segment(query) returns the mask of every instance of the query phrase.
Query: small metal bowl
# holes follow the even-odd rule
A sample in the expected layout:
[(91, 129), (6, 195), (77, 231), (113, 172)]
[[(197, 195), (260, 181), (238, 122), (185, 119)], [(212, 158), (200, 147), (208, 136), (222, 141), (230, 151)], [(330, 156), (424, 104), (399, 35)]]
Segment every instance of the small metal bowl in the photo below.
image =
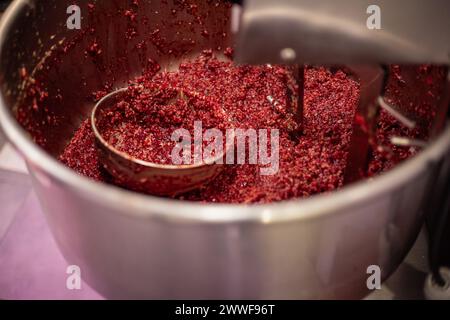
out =
[(121, 100), (128, 88), (126, 87), (110, 93), (101, 99), (95, 106), (91, 114), (91, 123), (92, 129), (95, 135), (96, 144), (99, 154), (100, 160), (104, 168), (112, 177), (114, 183), (131, 190), (162, 196), (173, 196), (197, 189), (213, 180), (223, 169), (223, 165), (215, 162), (220, 159), (225, 159), (225, 154), (231, 148), (228, 143), (224, 149), (224, 152), (219, 154), (205, 163), (188, 165), (172, 165), (160, 164), (146, 161), (133, 157), (126, 153), (118, 150), (107, 142), (103, 137), (97, 125), (97, 121), (101, 120), (99, 110), (113, 106)]

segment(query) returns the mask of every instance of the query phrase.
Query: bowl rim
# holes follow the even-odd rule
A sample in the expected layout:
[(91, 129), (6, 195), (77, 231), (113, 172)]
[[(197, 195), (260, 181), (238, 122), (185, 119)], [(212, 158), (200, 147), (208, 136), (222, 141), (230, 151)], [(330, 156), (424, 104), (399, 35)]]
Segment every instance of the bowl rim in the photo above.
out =
[[(182, 201), (141, 194), (96, 181), (80, 175), (54, 158), (30, 139), (26, 132), (19, 124), (7, 106), (2, 91), (0, 97), (0, 126), (9, 141), (26, 160), (28, 166), (40, 170), (30, 170), (30, 174), (35, 177), (43, 172), (62, 185), (70, 187), (70, 190), (91, 201), (107, 204), (112, 210), (131, 217), (147, 219), (154, 218), (199, 223), (230, 223), (243, 222), (269, 224), (322, 218), (331, 214), (345, 214), (350, 207), (390, 193), (424, 172), (429, 164), (435, 162), (450, 151), (450, 126), (431, 144), (412, 158), (405, 161), (384, 174), (349, 185), (332, 192), (319, 194), (306, 198), (301, 198), (266, 204), (224, 204)], [(27, 0), (15, 0), (8, 8), (0, 21), (0, 59), (7, 34), (15, 18), (27, 4)]]

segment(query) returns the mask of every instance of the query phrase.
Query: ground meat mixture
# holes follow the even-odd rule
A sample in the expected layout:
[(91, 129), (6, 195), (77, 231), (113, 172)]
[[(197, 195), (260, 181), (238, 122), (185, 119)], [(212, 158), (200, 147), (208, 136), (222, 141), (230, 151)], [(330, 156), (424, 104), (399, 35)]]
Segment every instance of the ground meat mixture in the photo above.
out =
[[(305, 67), (304, 112), (301, 125), (295, 122), (295, 113), (292, 107), (292, 91), (290, 87), (290, 70), (285, 67), (268, 65), (260, 66), (236, 66), (230, 61), (220, 61), (210, 51), (206, 51), (196, 59), (183, 63), (176, 72), (160, 72), (157, 63), (145, 73), (129, 83), (133, 86), (169, 85), (207, 98), (209, 105), (222, 108), (236, 127), (244, 129), (280, 129), (279, 172), (274, 175), (261, 175), (259, 165), (226, 165), (222, 174), (210, 183), (195, 191), (176, 197), (182, 200), (227, 203), (265, 203), (312, 195), (337, 189), (343, 185), (343, 178), (355, 111), (359, 97), (359, 84), (342, 70), (330, 70), (323, 67)], [(119, 126), (110, 125), (109, 137), (122, 131), (122, 149), (143, 159), (164, 162), (168, 159), (154, 158), (167, 138), (168, 131), (155, 131), (154, 125), (166, 128), (182, 125), (191, 126), (196, 117), (200, 120), (211, 119), (211, 114), (217, 114), (217, 110), (207, 114), (201, 114), (185, 109), (186, 105), (157, 105), (145, 106), (136, 103), (126, 130), (121, 130)], [(99, 162), (90, 123), (86, 119), (60, 157), (61, 161), (79, 173), (100, 181), (111, 181)], [(423, 138), (431, 122), (426, 121), (414, 131), (406, 129), (388, 114), (382, 110), (378, 124), (377, 141), (389, 146), (389, 136), (396, 135)], [(439, 90), (427, 88), (428, 93), (409, 91), (402, 87), (403, 80), (400, 75), (391, 79), (386, 94), (399, 94), (399, 89), (403, 90), (405, 96), (392, 101), (405, 110), (418, 105), (424, 110), (430, 110), (431, 106), (424, 96), (432, 97)], [(411, 148), (399, 148), (392, 146), (394, 158), (374, 149), (367, 176), (371, 176), (393, 167), (397, 163), (415, 154), (418, 150)], [(136, 125), (134, 112), (140, 108), (153, 116), (147, 121), (152, 125)], [(425, 83), (430, 75), (441, 77), (444, 73), (437, 69), (427, 69), (415, 80)], [(155, 143), (146, 141), (150, 135), (160, 140)], [(221, 120), (215, 117), (212, 124), (220, 126)], [(409, 67), (413, 73), (424, 67)], [(396, 74), (398, 67), (392, 66), (391, 73)], [(98, 99), (106, 93), (96, 93)], [(120, 106), (128, 110), (130, 104)], [(426, 119), (428, 115), (424, 114), (421, 118)], [(117, 147), (117, 141), (111, 140)]]
[[(159, 164), (173, 164), (171, 154), (177, 142), (172, 136), (178, 130), (186, 130), (184, 134), (193, 137), (195, 133), (195, 124), (201, 122), (201, 129), (203, 133), (212, 128), (222, 131), (228, 127), (232, 126), (224, 108), (218, 103), (209, 97), (172, 85), (168, 78), (146, 79), (141, 78), (138, 85), (132, 85), (124, 90), (117, 91), (114, 97), (110, 97), (101, 103), (97, 109), (96, 118), (96, 126), (104, 140), (117, 150), (137, 159)], [(193, 155), (196, 148), (192, 142), (190, 151)]]
[[(279, 66), (235, 66), (231, 61), (220, 61), (213, 56), (211, 52), (205, 52), (195, 60), (183, 63), (177, 72), (163, 72), (156, 74), (146, 74), (131, 81), (135, 85), (147, 85), (151, 83), (167, 84), (209, 97), (213, 105), (221, 105), (240, 129), (280, 129), (280, 166), (278, 174), (265, 176), (261, 175), (258, 165), (241, 165), (227, 166), (222, 174), (208, 185), (198, 190), (178, 197), (182, 199), (199, 201), (237, 203), (271, 202), (297, 197), (303, 197), (322, 192), (333, 190), (342, 186), (348, 146), (352, 127), (352, 122), (359, 95), (358, 83), (341, 71), (332, 72), (322, 67), (310, 67), (305, 69), (305, 103), (301, 134), (291, 134), (295, 131), (294, 113), (292, 109), (292, 93), (288, 86), (290, 74), (287, 68)], [(65, 164), (79, 172), (98, 180), (108, 180), (107, 174), (103, 171), (96, 156), (92, 131), (86, 119), (60, 158)], [(184, 114), (185, 110), (181, 108), (168, 111), (167, 116), (171, 118)], [(141, 134), (133, 130), (127, 140), (128, 145), (132, 145), (133, 140)], [(148, 134), (141, 135), (143, 141)], [(192, 117), (187, 117), (189, 121), (193, 121)], [(142, 153), (141, 157), (148, 157)]]
[[(205, 51), (195, 59), (182, 63), (176, 72), (161, 72), (159, 65), (153, 61), (142, 75), (129, 82), (134, 88), (169, 87), (193, 93), (202, 98), (204, 106), (190, 107), (179, 99), (172, 103), (162, 101), (148, 103), (149, 97), (143, 97), (141, 91), (134, 92), (109, 115), (111, 121), (105, 125), (107, 140), (119, 149), (144, 160), (168, 164), (168, 151), (174, 145), (169, 142), (171, 130), (178, 126), (191, 129), (195, 120), (209, 121), (209, 127), (227, 128), (231, 125), (241, 129), (280, 129), (279, 172), (274, 175), (262, 175), (258, 164), (226, 165), (222, 174), (210, 183), (197, 190), (176, 197), (181, 200), (227, 203), (266, 203), (307, 196), (334, 190), (342, 186), (353, 122), (359, 97), (359, 83), (342, 70), (322, 67), (305, 67), (304, 108), (301, 124), (297, 122), (294, 108), (291, 70), (286, 67), (269, 65), (255, 66), (244, 65), (238, 66), (227, 60), (217, 59), (211, 51)], [(383, 110), (380, 114), (376, 141), (392, 149), (389, 155), (374, 148), (367, 176), (371, 176), (391, 168), (401, 161), (417, 153), (416, 148), (400, 148), (390, 145), (389, 138), (394, 135), (425, 139), (432, 122), (433, 100), (440, 90), (436, 83), (445, 76), (443, 69), (426, 66), (416, 66), (406, 67), (392, 66), (386, 94), (393, 104), (419, 116), (420, 121), (414, 130), (407, 129)], [(99, 161), (89, 120), (85, 120), (61, 155), (60, 160), (75, 171), (99, 181), (112, 182)], [(408, 82), (415, 86), (405, 86), (404, 75), (414, 75)], [(105, 95), (106, 91), (92, 93), (98, 99)], [(219, 109), (225, 112), (226, 117), (217, 117)]]

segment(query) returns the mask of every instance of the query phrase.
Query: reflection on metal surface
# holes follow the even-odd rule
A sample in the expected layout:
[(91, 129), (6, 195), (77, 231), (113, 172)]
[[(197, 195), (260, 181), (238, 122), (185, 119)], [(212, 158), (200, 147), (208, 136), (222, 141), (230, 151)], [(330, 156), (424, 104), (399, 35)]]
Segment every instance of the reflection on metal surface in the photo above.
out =
[(423, 141), (424, 140), (410, 139), (411, 138), (393, 136), (390, 140), (393, 145), (401, 147), (411, 147), (424, 148), (427, 146), (427, 142)]
[(410, 119), (401, 112), (396, 109), (396, 108), (385, 101), (384, 97), (380, 96), (377, 101), (381, 107), (385, 110), (402, 124), (408, 128), (410, 129), (414, 129), (416, 125), (415, 121), (414, 121)]

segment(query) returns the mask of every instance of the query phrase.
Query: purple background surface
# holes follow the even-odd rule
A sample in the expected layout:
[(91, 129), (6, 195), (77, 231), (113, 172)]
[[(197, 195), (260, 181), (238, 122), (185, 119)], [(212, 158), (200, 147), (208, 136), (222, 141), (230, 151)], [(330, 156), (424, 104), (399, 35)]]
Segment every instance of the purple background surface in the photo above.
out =
[(69, 265), (60, 252), (51, 234), (34, 192), (30, 191), (23, 204), (0, 244), (0, 299), (102, 299), (102, 297), (83, 282), (80, 290), (70, 290), (66, 288), (66, 282), (68, 275), (65, 271)]

